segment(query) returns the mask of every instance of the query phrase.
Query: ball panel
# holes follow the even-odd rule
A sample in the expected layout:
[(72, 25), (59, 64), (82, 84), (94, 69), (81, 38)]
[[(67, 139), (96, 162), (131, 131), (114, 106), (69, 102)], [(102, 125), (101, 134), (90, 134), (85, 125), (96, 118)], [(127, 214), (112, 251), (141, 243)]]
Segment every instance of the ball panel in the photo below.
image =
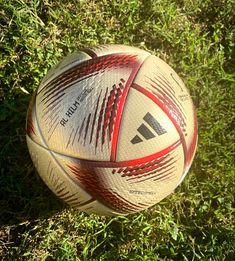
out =
[[(117, 111), (130, 86), (129, 78), (132, 78), (142, 63), (145, 56), (129, 55), (115, 55), (94, 59), (93, 60), (73, 68), (71, 72), (64, 75), (59, 82), (54, 85), (46, 87), (37, 95), (36, 105), (37, 109), (37, 116), (42, 134), (48, 146), (54, 151), (80, 158), (102, 160), (109, 160), (111, 155), (114, 126), (118, 115)], [(91, 69), (85, 69), (86, 66)]]
[(155, 98), (164, 110), (169, 112), (168, 115), (178, 126), (174, 126), (178, 129), (178, 131), (181, 137), (182, 143), (185, 144), (185, 156), (186, 154), (185, 166), (189, 166), (192, 161), (192, 157), (189, 157), (189, 151), (195, 151), (195, 140), (197, 136), (197, 131), (195, 113), (194, 107), (190, 96), (185, 86), (182, 81), (173, 69), (162, 60), (154, 56), (149, 56), (146, 60), (141, 67), (134, 81), (134, 85), (140, 86), (147, 93)]
[(58, 197), (62, 199), (66, 202), (74, 206), (85, 205), (87, 201), (89, 203), (92, 197), (81, 188), (75, 183), (71, 176), (67, 175), (59, 162), (56, 157), (54, 157), (50, 151), (43, 147), (37, 144), (27, 135), (27, 143), (32, 160), (38, 172), (43, 180), (47, 185)]
[(122, 120), (119, 132), (119, 137), (117, 149), (117, 156), (116, 161), (122, 161), (129, 160), (139, 158), (153, 154), (164, 149), (169, 146), (175, 142), (180, 138), (178, 133), (173, 124), (166, 114), (150, 99), (138, 91), (133, 88), (131, 88), (128, 94), (123, 113)]

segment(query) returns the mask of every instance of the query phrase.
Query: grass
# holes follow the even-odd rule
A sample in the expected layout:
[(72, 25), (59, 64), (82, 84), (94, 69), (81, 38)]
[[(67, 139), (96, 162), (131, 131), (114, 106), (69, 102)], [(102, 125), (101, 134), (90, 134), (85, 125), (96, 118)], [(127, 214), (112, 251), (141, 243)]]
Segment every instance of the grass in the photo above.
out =
[[(234, 23), (235, 19), (234, 0), (165, 0), (139, 1), (135, 0), (109, 1), (88, 1), (12, 0), (6, 1), (0, 0), (0, 256), (2, 260), (139, 260), (234, 260), (235, 237), (234, 232), (234, 117), (235, 80), (234, 75)], [(100, 43), (120, 43), (137, 46), (150, 51), (166, 61), (180, 74), (189, 89), (197, 109), (199, 128), (199, 142), (196, 157), (188, 176), (175, 193), (148, 210), (126, 217), (107, 218), (80, 213), (59, 201), (43, 183), (35, 171), (27, 151), (24, 128), (26, 112), (30, 97), (50, 67), (57, 63), (63, 56), (81, 47)]]

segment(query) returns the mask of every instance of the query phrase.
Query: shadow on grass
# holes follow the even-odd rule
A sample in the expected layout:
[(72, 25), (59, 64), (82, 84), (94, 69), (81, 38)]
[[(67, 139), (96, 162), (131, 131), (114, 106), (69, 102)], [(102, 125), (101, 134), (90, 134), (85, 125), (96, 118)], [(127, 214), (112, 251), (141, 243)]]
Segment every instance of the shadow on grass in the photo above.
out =
[(11, 100), (4, 100), (0, 106), (0, 225), (11, 225), (20, 223), (29, 220), (34, 220), (38, 218), (46, 218), (64, 207), (62, 203), (58, 200), (46, 186), (36, 173), (29, 155), (26, 143), (25, 132), (25, 119), (30, 96), (30, 95), (25, 96), (21, 95)]

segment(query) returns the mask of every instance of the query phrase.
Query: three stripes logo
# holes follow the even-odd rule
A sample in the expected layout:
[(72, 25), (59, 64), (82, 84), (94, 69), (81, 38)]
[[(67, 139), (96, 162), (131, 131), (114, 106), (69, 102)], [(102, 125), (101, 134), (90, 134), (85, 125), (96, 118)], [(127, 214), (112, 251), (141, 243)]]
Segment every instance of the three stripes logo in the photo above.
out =
[[(137, 135), (131, 140), (131, 143), (134, 144), (142, 142), (144, 137), (147, 140), (151, 139), (157, 136), (154, 134), (156, 134), (159, 136), (164, 134), (167, 133), (167, 132), (155, 118), (148, 112), (143, 118), (143, 120), (146, 122), (141, 124), (137, 130), (141, 136)], [(147, 123), (147, 125), (145, 124), (146, 123)]]

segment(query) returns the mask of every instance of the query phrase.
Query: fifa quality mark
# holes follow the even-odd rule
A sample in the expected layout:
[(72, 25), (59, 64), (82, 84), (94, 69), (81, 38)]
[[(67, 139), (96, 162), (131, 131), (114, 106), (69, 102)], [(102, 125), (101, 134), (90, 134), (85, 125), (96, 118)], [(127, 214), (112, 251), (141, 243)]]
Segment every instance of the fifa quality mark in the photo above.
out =
[(70, 106), (66, 112), (64, 116), (60, 121), (60, 124), (64, 127), (72, 116), (76, 111), (80, 105), (91, 91), (95, 88), (93, 87), (92, 87), (88, 89), (84, 89), (74, 101)]

